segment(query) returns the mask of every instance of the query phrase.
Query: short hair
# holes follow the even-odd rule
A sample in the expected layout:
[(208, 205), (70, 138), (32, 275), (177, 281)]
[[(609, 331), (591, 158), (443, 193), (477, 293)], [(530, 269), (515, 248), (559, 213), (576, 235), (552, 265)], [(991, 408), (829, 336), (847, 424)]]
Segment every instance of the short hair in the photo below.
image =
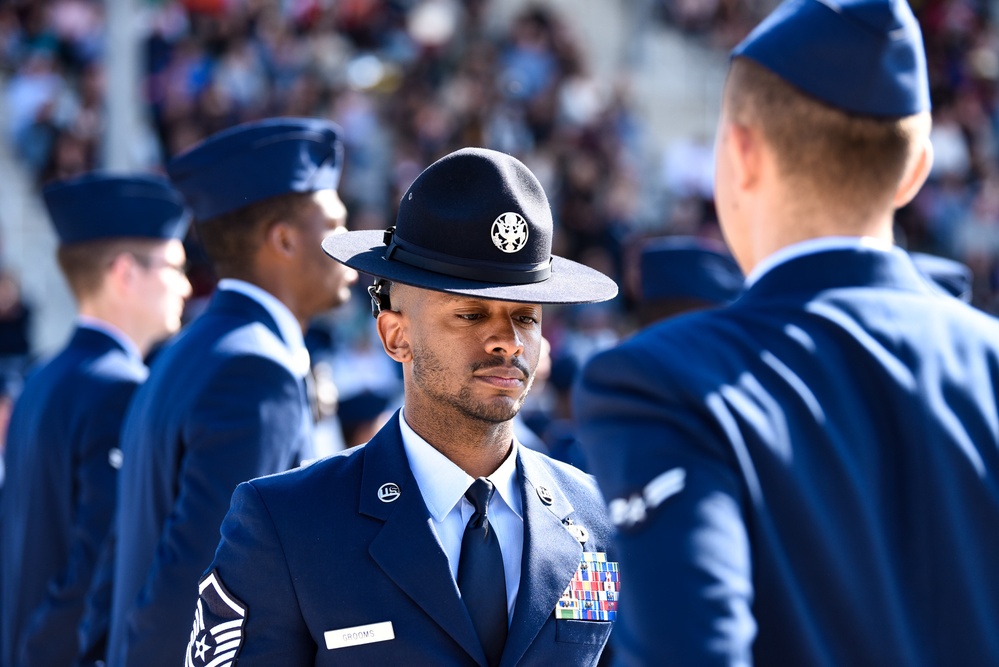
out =
[(295, 192), (269, 198), (204, 221), (195, 220), (196, 232), (219, 277), (247, 277), (252, 271), (252, 260), (272, 226), (283, 220), (294, 224), (312, 198), (312, 193), (299, 193)]
[(781, 175), (795, 184), (795, 191), (824, 205), (838, 206), (861, 212), (871, 212), (892, 198), (904, 174), (916, 136), (924, 122), (919, 115), (899, 118), (882, 118), (848, 113), (830, 106), (800, 91), (757, 63), (745, 58), (736, 58), (732, 63), (725, 89), (725, 98), (730, 118), (760, 128), (766, 141), (774, 151)]
[(92, 297), (99, 292), (103, 285), (106, 274), (117, 257), (123, 254), (130, 254), (142, 265), (150, 265), (152, 250), (168, 241), (163, 239), (118, 238), (114, 239), (104, 239), (59, 246), (57, 253), (57, 261), (77, 301)]

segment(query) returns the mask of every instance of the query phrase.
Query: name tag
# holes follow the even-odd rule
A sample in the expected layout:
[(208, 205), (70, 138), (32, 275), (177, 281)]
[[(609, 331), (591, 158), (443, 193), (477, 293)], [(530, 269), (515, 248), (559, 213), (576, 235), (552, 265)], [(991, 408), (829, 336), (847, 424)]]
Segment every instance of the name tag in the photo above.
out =
[(327, 649), (335, 649), (391, 640), (395, 638), (392, 622), (377, 623), (329, 631), (323, 633)]

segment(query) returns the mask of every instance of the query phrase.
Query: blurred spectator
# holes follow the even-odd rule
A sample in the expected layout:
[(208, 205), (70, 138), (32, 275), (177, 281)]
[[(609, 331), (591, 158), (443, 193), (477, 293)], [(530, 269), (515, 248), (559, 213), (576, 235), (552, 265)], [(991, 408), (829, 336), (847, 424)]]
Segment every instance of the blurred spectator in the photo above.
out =
[(638, 320), (640, 326), (647, 326), (659, 320), (698, 310), (726, 305), (736, 299), (742, 291), (744, 278), (740, 269), (725, 246), (711, 240), (692, 237), (668, 237), (647, 240), (642, 246), (639, 265)]
[(20, 287), (12, 274), (6, 270), (0, 270), (0, 373), (20, 372), (26, 367), (30, 353), (29, 332), (31, 324), (31, 307), (23, 301)]
[(0, 269), (0, 491), (4, 483), (4, 472), (3, 455), (5, 448), (7, 429), (14, 401), (20, 393), (26, 373), (33, 358), (29, 335), (32, 324), (32, 307), (23, 300), (19, 284), (11, 272), (5, 269)]
[(371, 391), (366, 391), (355, 395), (340, 402), (338, 415), (346, 447), (351, 447), (365, 443), (388, 421), (392, 414), (392, 404), (391, 397)]

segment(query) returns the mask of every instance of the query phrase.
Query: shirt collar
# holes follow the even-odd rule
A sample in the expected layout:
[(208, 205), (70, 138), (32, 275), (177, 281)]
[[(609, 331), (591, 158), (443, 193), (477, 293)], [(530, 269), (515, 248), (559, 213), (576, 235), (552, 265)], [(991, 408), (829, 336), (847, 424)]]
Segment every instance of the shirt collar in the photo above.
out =
[[(400, 428), (407, 459), (430, 513), (437, 522), (442, 522), (461, 500), (474, 479), (420, 436), (407, 424), (404, 412), (400, 414)], [(514, 439), (510, 453), (497, 470), (488, 476), (502, 500), (517, 516), (522, 518), (522, 502), (517, 483), (516, 455), (518, 444)]]
[(311, 367), (311, 362), (308, 351), (305, 346), (303, 333), (299, 323), (287, 306), (274, 296), (260, 287), (239, 279), (227, 278), (219, 280), (218, 289), (236, 292), (248, 297), (260, 304), (273, 318), (284, 341), (291, 352), (294, 361), (296, 373), (301, 377), (305, 377)]
[(141, 361), (143, 358), (141, 352), (137, 346), (121, 329), (106, 321), (95, 317), (79, 314), (77, 317), (77, 326), (87, 328), (101, 332), (110, 337), (123, 348), (129, 356)]
[(890, 252), (893, 248), (893, 243), (873, 237), (859, 236), (828, 236), (801, 241), (784, 247), (771, 254), (758, 263), (745, 279), (745, 288), (749, 288), (764, 275), (776, 267), (793, 259), (811, 254), (834, 250), (857, 249), (864, 249)]

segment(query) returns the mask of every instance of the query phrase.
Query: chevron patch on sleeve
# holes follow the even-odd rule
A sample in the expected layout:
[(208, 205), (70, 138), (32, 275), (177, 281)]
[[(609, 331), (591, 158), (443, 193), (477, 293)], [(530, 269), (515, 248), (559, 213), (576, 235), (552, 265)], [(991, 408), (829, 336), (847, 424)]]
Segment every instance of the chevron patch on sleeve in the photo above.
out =
[(199, 582), (199, 597), (184, 667), (230, 667), (234, 665), (243, 641), (247, 610), (245, 606), (223, 586), (217, 570), (212, 570)]

